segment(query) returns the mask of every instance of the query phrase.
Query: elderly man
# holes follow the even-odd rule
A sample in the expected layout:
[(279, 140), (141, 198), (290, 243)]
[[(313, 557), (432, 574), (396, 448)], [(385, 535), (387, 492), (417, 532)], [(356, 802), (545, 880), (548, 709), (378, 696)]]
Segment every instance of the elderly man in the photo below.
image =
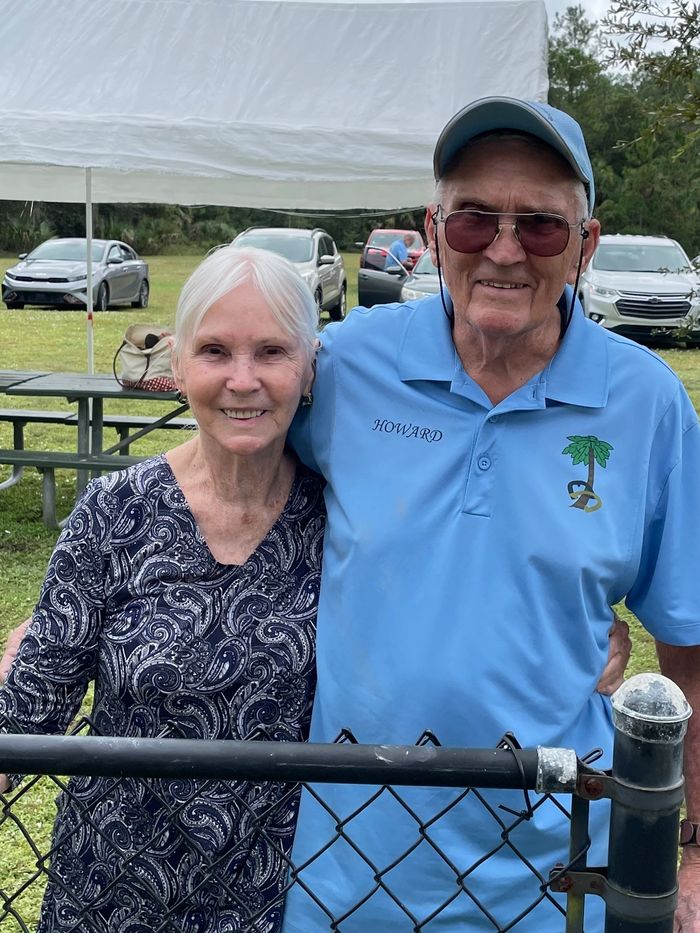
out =
[[(657, 641), (661, 668), (700, 707), (700, 546), (700, 434), (697, 417), (680, 381), (658, 356), (586, 320), (575, 298), (577, 281), (599, 242), (592, 169), (580, 128), (570, 117), (544, 104), (490, 97), (467, 106), (446, 125), (435, 148), (436, 194), (425, 215), (429, 247), (444, 284), (440, 295), (405, 304), (354, 310), (342, 325), (327, 327), (319, 356), (316, 401), (297, 426), (295, 442), (303, 457), (325, 475), (329, 516), (318, 632), (318, 680), (310, 740), (331, 741), (346, 726), (364, 743), (413, 743), (427, 729), (449, 746), (494, 747), (507, 729), (523, 744), (572, 747), (582, 756), (599, 745), (609, 766), (612, 737), (609, 703), (594, 690), (606, 658), (609, 606), (624, 598)], [(500, 834), (524, 801), (511, 793), (469, 794), (432, 822), (458, 796), (454, 790), (405, 789), (400, 794), (413, 813), (385, 792), (367, 810), (368, 788), (324, 786), (319, 789), (332, 814), (308, 794), (302, 799), (294, 855), (300, 879), (325, 906), (325, 912), (299, 884), (289, 894), (284, 933), (316, 933), (330, 928), (329, 911), (345, 933), (399, 933), (411, 929), (476, 931), (516, 927), (528, 933), (558, 933), (564, 928), (560, 906), (540, 893), (539, 880)], [(567, 860), (568, 820), (549, 802), (508, 834), (508, 841), (544, 878), (555, 862)], [(700, 932), (700, 850), (692, 845), (683, 849), (679, 930)], [(688, 818), (700, 822), (698, 727), (691, 719), (686, 755)], [(591, 806), (593, 844), (588, 863), (605, 863), (605, 805)], [(602, 901), (587, 897), (586, 931), (602, 931)]]

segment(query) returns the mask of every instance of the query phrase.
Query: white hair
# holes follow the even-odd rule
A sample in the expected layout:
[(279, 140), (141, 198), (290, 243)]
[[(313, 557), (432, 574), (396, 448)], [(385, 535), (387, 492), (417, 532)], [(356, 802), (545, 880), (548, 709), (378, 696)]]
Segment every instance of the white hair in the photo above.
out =
[(239, 247), (229, 244), (208, 255), (191, 274), (183, 286), (177, 304), (173, 352), (176, 359), (181, 359), (184, 350), (193, 339), (207, 311), (223, 296), (244, 284), (250, 283), (262, 296), (276, 321), (286, 334), (298, 340), (306, 363), (313, 358), (319, 323), (319, 314), (316, 302), (303, 278), (288, 260), (270, 251), (249, 247)]

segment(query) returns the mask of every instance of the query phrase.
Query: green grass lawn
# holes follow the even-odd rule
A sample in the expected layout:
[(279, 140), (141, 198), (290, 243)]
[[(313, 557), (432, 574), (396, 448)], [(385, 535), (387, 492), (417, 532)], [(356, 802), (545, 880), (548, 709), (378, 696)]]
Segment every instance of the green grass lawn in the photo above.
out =
[[(41, 481), (36, 471), (28, 471), (20, 484), (0, 493), (0, 562), (3, 572), (0, 594), (0, 644), (4, 644), (7, 632), (29, 614), (38, 592), (56, 536), (41, 523)], [(86, 325), (84, 313), (34, 310), (7, 311), (0, 305), (0, 369), (86, 371)], [(139, 322), (172, 326), (178, 293), (185, 279), (200, 259), (196, 256), (160, 256), (149, 259), (151, 282), (151, 304), (148, 310), (118, 310), (94, 316), (95, 369), (102, 372), (111, 371), (113, 356), (129, 323)], [(9, 822), (0, 823), (0, 888), (11, 891), (31, 875), (33, 859), (18, 829)], [(35, 838), (46, 851), (54, 813), (55, 786), (46, 778), (17, 806)], [(660, 353), (682, 378), (697, 409), (700, 405), (700, 352), (692, 350), (664, 350)], [(28, 445), (42, 449), (75, 449), (75, 431), (65, 427), (27, 427)], [(655, 669), (656, 663), (652, 641), (622, 606), (619, 611), (632, 622), (634, 649), (629, 673)], [(147, 402), (106, 402), (106, 411), (126, 413), (165, 413), (165, 403)], [(66, 515), (73, 501), (75, 474), (60, 470), (57, 476), (59, 512)], [(136, 444), (134, 452), (149, 454), (181, 442), (176, 432), (162, 432)], [(359, 254), (345, 254), (349, 308), (356, 304)], [(41, 887), (32, 884), (19, 906), (26, 919), (32, 923), (37, 916)], [(31, 399), (31, 407), (74, 409), (67, 403), (57, 399)], [(2, 407), (29, 407), (27, 398), (2, 396)], [(12, 447), (12, 428), (0, 423), (0, 446)], [(21, 928), (11, 918), (2, 924), (2, 933), (13, 933)], [(16, 261), (14, 257), (0, 256), (0, 275)], [(0, 466), (2, 480), (9, 470)]]

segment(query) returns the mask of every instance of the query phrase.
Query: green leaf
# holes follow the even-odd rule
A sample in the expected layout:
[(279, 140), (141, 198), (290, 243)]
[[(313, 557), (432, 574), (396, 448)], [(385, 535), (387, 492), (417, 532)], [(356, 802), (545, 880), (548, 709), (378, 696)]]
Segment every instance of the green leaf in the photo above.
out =
[(596, 461), (601, 467), (605, 468), (611, 451), (613, 450), (613, 446), (607, 442), (599, 440), (596, 438), (592, 444), (592, 447)]

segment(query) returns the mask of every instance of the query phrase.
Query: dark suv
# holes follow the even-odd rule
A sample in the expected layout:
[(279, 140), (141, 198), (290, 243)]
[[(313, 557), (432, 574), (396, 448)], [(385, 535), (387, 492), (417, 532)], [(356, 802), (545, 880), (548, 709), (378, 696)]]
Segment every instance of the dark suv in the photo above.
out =
[(327, 311), (332, 321), (338, 321), (344, 319), (346, 307), (347, 282), (343, 259), (330, 235), (322, 229), (251, 227), (240, 233), (233, 241), (234, 245), (261, 248), (277, 253), (293, 263), (307, 283), (315, 297), (320, 310)]

